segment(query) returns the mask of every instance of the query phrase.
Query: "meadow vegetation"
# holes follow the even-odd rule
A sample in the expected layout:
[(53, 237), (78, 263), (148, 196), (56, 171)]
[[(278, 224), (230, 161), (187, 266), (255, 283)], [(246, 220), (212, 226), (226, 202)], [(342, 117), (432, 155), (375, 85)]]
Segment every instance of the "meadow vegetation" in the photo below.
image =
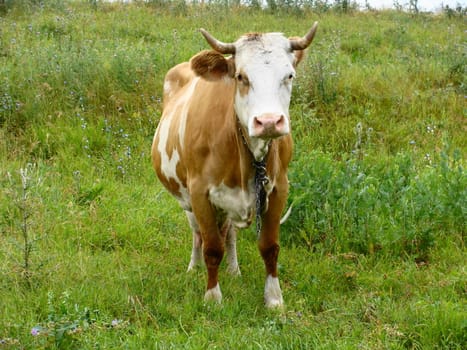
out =
[[(465, 173), (466, 131), (465, 15), (461, 10), (438, 15), (392, 11), (358, 11), (321, 2), (300, 7), (288, 2), (269, 2), (269, 9), (223, 2), (203, 6), (179, 1), (136, 2), (132, 4), (69, 1), (24, 1), (0, 3), (0, 318), (0, 349), (240, 349), (464, 349), (467, 343), (467, 280), (465, 251), (467, 182)], [(253, 228), (240, 232), (238, 246), (242, 277), (230, 278), (222, 267), (220, 274), (224, 297), (223, 306), (205, 305), (202, 299), (206, 277), (203, 269), (186, 274), (191, 248), (191, 234), (182, 210), (156, 180), (150, 161), (150, 146), (161, 112), (162, 81), (167, 69), (208, 47), (197, 28), (204, 27), (223, 41), (231, 41), (248, 31), (281, 31), (289, 35), (303, 35), (316, 19), (320, 22), (317, 36), (298, 72), (291, 105), (292, 125), (295, 147), (290, 173), (292, 214), (281, 230), (280, 274), (286, 308), (275, 313), (264, 309), (262, 299), (264, 275)]]

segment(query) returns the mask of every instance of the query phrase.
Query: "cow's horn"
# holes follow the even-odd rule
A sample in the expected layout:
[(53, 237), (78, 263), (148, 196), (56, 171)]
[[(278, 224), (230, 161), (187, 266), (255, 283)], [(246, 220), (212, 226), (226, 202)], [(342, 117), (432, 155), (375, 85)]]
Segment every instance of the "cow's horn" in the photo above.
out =
[(318, 22), (314, 22), (313, 26), (311, 28), (306, 35), (299, 39), (291, 39), (290, 41), (291, 49), (294, 50), (303, 50), (307, 48), (311, 43), (312, 42), (316, 32), (318, 26)]
[(213, 49), (223, 54), (234, 54), (235, 52), (235, 45), (231, 43), (224, 43), (218, 40), (212, 36), (209, 32), (202, 28), (200, 30), (202, 34), (205, 38), (206, 40)]

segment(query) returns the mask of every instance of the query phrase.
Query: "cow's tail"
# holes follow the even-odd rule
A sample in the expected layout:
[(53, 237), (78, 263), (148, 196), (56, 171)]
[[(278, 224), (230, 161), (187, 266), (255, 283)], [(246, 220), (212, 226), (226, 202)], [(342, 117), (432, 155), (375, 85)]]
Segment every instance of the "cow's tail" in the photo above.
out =
[(289, 207), (288, 209), (282, 218), (281, 217), (280, 223), (281, 225), (286, 222), (290, 215), (292, 211), (293, 206), (293, 202)]

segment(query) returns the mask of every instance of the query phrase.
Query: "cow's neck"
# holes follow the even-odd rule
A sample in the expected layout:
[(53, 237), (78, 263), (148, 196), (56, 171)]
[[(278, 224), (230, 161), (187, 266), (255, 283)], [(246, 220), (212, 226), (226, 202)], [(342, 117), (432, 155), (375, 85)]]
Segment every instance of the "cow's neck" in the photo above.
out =
[[(266, 199), (267, 196), (265, 186), (269, 183), (270, 179), (267, 175), (266, 164), (266, 160), (271, 143), (271, 140), (267, 141), (255, 138), (253, 139), (246, 136), (244, 129), (237, 118), (238, 129), (243, 143), (248, 152), (252, 156), (253, 160), (252, 164), (255, 170), (254, 181), (255, 196), (256, 216), (256, 226), (257, 236), (258, 240), (261, 230), (261, 217), (265, 209)], [(264, 142), (264, 145), (260, 143), (255, 145), (256, 140)], [(259, 149), (254, 147), (259, 145)], [(256, 149), (257, 154), (254, 153)]]

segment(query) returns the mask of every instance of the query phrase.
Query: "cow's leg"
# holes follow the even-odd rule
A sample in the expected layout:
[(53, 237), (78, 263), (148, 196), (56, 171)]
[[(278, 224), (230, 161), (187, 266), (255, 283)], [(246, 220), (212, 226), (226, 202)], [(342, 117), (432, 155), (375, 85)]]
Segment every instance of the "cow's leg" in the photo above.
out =
[(191, 195), (193, 208), (193, 214), (195, 215), (201, 234), (204, 259), (208, 273), (207, 290), (204, 297), (205, 301), (215, 301), (220, 303), (222, 299), (222, 295), (218, 281), (218, 270), (224, 254), (224, 239), (218, 227), (216, 219), (216, 213), (208, 199), (207, 192), (203, 187), (197, 188), (196, 182), (193, 182)]
[(279, 246), (276, 240), (262, 233), (259, 245), (259, 249), (265, 264), (267, 277), (265, 285), (264, 298), (266, 307), (271, 308), (283, 306), (283, 299), (278, 277), (277, 268), (277, 262), (279, 251)]
[(237, 235), (235, 228), (230, 222), (228, 225), (226, 236), (226, 242), (225, 244), (226, 248), (227, 268), (227, 272), (233, 275), (241, 275), (237, 259), (236, 241)]
[(202, 265), (203, 261), (202, 256), (202, 240), (198, 225), (195, 217), (191, 211), (185, 211), (192, 230), (193, 241), (191, 257), (187, 272), (188, 271), (192, 271), (197, 265)]
[(224, 251), (223, 240), (218, 231), (202, 232), (203, 240), (203, 252), (208, 274), (207, 290), (204, 297), (205, 301), (215, 301), (220, 303), (222, 299), (222, 295), (218, 281), (218, 269), (223, 257)]
[(197, 266), (199, 266), (203, 264), (202, 253), (202, 240), (201, 235), (199, 231), (193, 231), (192, 234), (193, 237), (192, 250), (190, 261), (187, 271), (191, 271)]
[(269, 206), (267, 212), (263, 215), (261, 235), (258, 244), (261, 255), (265, 264), (266, 272), (267, 275), (265, 285), (264, 298), (266, 307), (270, 308), (283, 307), (283, 299), (278, 277), (277, 263), (279, 252), (279, 238), (280, 216), (281, 212), (285, 205), (287, 190), (287, 183), (284, 191), (279, 194), (275, 188), (269, 197)]

